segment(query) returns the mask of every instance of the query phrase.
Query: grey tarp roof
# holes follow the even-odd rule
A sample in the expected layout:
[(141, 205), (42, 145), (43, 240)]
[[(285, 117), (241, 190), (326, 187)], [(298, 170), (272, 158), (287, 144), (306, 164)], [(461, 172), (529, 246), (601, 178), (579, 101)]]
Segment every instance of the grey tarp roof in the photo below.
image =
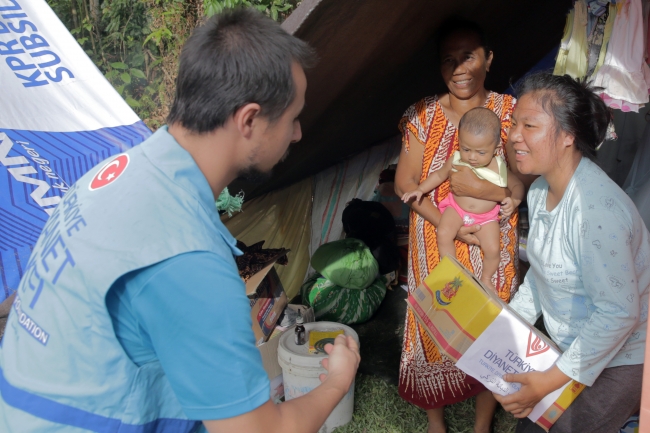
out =
[(317, 50), (320, 60), (316, 67), (308, 71), (307, 105), (301, 116), (303, 140), (292, 147), (289, 157), (275, 168), (272, 178), (260, 186), (238, 181), (232, 185), (233, 193), (242, 188), (247, 192), (247, 199), (298, 181), (374, 144), (397, 134), (397, 123), (406, 108), (419, 99), (445, 90), (435, 53), (435, 34), (441, 22), (451, 15), (458, 15), (478, 22), (486, 31), (492, 43), (495, 58), (485, 86), (490, 90), (504, 91), (559, 43), (562, 36), (566, 15), (572, 4), (571, 0), (549, 0), (541, 2), (516, 0), (304, 0), (282, 25), (287, 31), (308, 42)]

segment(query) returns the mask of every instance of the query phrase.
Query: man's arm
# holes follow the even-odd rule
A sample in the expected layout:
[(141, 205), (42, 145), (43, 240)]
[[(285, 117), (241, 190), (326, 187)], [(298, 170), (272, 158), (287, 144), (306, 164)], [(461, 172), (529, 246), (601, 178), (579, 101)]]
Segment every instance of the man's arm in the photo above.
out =
[(144, 346), (161, 365), (175, 395), (188, 419), (218, 420), (204, 422), (210, 432), (275, 432), (316, 432), (336, 405), (346, 393), (354, 379), (360, 358), (357, 342), (349, 338), (339, 337), (334, 344), (325, 347), (330, 357), (322, 361), (329, 374), (320, 376), (324, 383), (302, 398), (276, 406), (269, 399), (269, 381), (263, 367), (251, 326), (250, 307), (243, 283), (237, 272), (234, 260), (211, 252), (193, 252), (179, 255), (148, 268), (136, 277), (137, 281), (126, 283), (133, 289), (128, 292), (130, 301)]
[(204, 424), (209, 433), (241, 432), (252, 433), (314, 433), (318, 431), (335, 407), (348, 391), (352, 384), (360, 359), (358, 345), (352, 337), (337, 336), (334, 345), (326, 345), (325, 350), (331, 356), (323, 361), (323, 365), (328, 371), (328, 376), (321, 375), (322, 384), (304, 396), (276, 405), (270, 400), (260, 407), (244, 414), (231, 418), (219, 420), (205, 420)]
[(496, 400), (500, 403), (506, 411), (510, 412), (517, 418), (524, 418), (530, 414), (534, 408), (544, 397), (565, 385), (572, 379), (566, 375), (554, 364), (552, 367), (545, 371), (534, 371), (526, 373), (516, 374), (504, 374), (503, 379), (508, 382), (520, 383), (521, 387), (519, 391), (509, 395), (503, 396), (493, 393)]

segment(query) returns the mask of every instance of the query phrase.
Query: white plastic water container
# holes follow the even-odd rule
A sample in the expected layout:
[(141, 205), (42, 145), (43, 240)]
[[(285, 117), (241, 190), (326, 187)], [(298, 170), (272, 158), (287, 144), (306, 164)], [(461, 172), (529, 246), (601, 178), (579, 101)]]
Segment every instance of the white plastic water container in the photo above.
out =
[[(304, 324), (307, 336), (307, 342), (303, 345), (296, 345), (294, 339), (294, 327), (287, 330), (280, 338), (278, 350), (278, 360), (283, 372), (285, 399), (290, 400), (306, 394), (321, 384), (319, 376), (327, 371), (319, 364), (323, 358), (327, 357), (326, 353), (309, 354), (309, 332), (313, 330), (320, 331), (327, 331), (344, 330), (345, 336), (351, 336), (359, 343), (358, 334), (351, 328), (343, 324), (332, 322), (315, 322)], [(330, 433), (336, 428), (344, 425), (351, 421), (354, 407), (354, 380), (349, 391), (338, 404), (322, 426), (317, 433)]]

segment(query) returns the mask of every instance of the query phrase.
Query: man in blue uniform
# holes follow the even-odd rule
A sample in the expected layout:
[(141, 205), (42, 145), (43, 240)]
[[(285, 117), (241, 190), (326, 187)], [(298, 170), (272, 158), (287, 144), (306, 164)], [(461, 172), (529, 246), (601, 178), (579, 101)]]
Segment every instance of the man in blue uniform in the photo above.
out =
[(215, 196), (239, 175), (252, 172), (267, 173), (286, 154), (289, 144), (302, 138), (298, 116), (304, 105), (306, 79), (303, 70), (314, 58), (311, 49), (264, 16), (249, 10), (239, 10), (211, 18), (188, 39), (181, 55), (176, 95), (168, 123), (144, 143), (95, 167), (72, 186), (48, 221), (28, 263), (14, 302), (0, 352), (0, 432), (194, 432), (205, 428), (210, 432), (316, 432), (351, 385), (360, 359), (355, 341), (341, 336), (330, 347), (322, 385), (302, 397), (276, 406), (269, 400), (269, 384), (254, 342), (247, 298), (232, 255), (239, 253), (234, 239), (220, 221), (214, 205)]

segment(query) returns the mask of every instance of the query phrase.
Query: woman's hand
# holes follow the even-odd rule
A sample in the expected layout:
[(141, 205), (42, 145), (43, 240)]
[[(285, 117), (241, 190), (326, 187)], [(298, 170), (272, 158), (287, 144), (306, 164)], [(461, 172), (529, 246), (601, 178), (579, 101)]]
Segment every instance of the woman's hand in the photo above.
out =
[(502, 202), (506, 197), (510, 196), (510, 191), (506, 188), (502, 188), (495, 185), (488, 181), (479, 179), (469, 167), (461, 166), (454, 166), (454, 171), (451, 172), (449, 177), (450, 181), (450, 186), (452, 193), (456, 196), (463, 196), (498, 202)]
[(535, 371), (527, 373), (517, 374), (507, 374), (503, 376), (504, 380), (508, 382), (516, 382), (521, 384), (521, 388), (518, 392), (505, 396), (494, 394), (495, 399), (503, 406), (506, 411), (510, 412), (517, 418), (523, 418), (528, 416), (536, 405), (545, 397), (552, 392), (560, 388), (571, 380), (571, 379), (554, 366), (547, 371), (541, 372)]
[(456, 236), (456, 239), (467, 244), (472, 245), (479, 245), (480, 247), (480, 242), (477, 236), (473, 235), (482, 228), (477, 224), (472, 226), (462, 226), (459, 230)]

